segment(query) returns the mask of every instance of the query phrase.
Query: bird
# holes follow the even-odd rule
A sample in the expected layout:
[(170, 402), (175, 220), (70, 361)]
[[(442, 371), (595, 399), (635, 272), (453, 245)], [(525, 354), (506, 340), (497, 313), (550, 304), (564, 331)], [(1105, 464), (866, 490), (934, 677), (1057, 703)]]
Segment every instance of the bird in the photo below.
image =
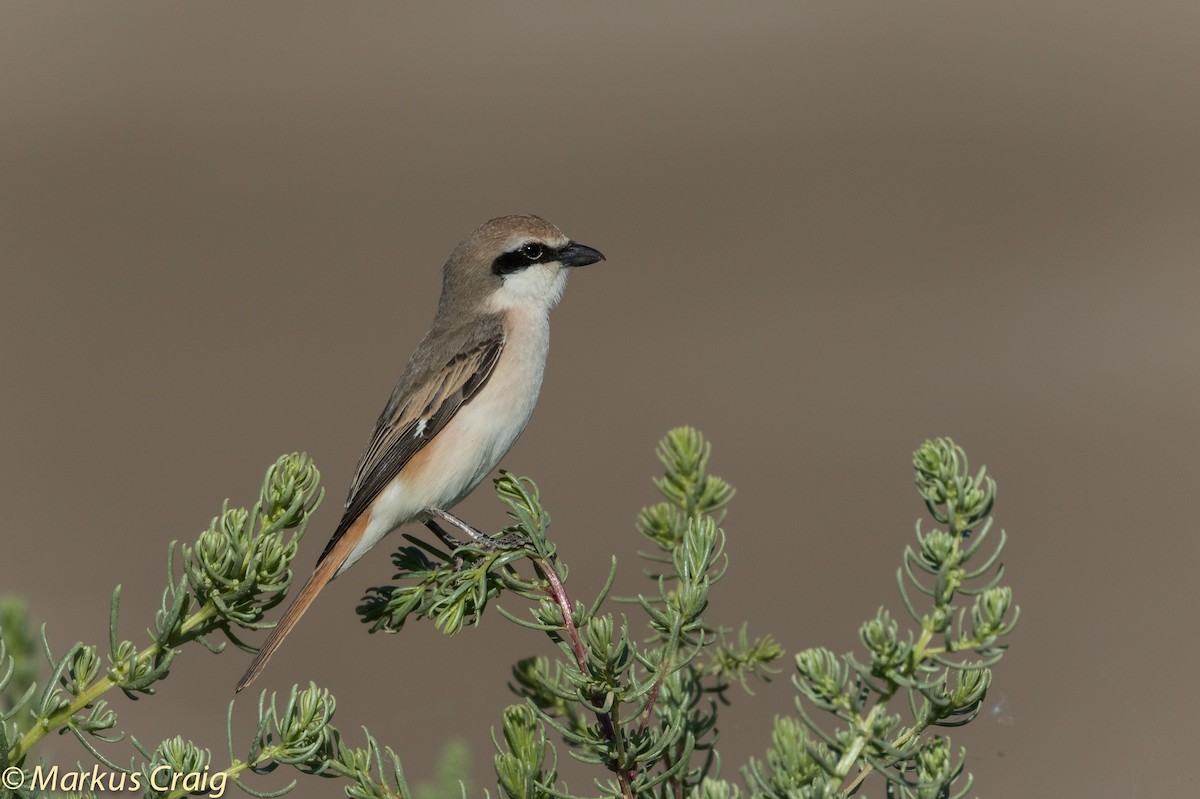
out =
[(352, 566), (387, 534), (408, 523), (421, 522), (436, 530), (432, 517), (448, 518), (445, 512), (467, 496), (499, 463), (527, 426), (541, 387), (549, 346), (549, 312), (561, 299), (570, 269), (606, 260), (602, 252), (570, 240), (558, 228), (536, 215), (513, 215), (494, 218), (474, 229), (454, 248), (443, 267), (442, 289), (432, 324), (412, 354), (374, 428), (355, 471), (341, 520), (317, 561), (314, 570), (270, 634), (237, 685), (238, 693), (251, 684), (326, 584)]

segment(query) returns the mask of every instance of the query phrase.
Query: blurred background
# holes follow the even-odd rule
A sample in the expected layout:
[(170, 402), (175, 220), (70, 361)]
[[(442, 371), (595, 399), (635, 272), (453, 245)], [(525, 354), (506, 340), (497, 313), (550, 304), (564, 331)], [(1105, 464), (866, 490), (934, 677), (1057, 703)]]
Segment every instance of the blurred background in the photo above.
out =
[[(76, 640), (104, 641), (111, 587), (123, 584), (122, 633), (139, 641), (161, 594), (168, 541), (194, 539), (228, 498), (247, 504), (278, 453), (304, 449), (317, 460), (329, 491), (296, 564), (306, 574), (335, 524), (356, 459), (400, 369), (434, 313), (443, 259), (470, 228), (499, 213), (539, 213), (609, 260), (576, 273), (553, 320), (554, 344), (537, 414), (502, 466), (538, 478), (577, 597), (594, 593), (615, 553), (625, 593), (642, 587), (633, 517), (653, 499), (654, 443), (671, 425), (696, 424), (714, 442), (713, 469), (739, 487), (727, 521), (731, 570), (713, 594), (713, 620), (773, 633), (791, 654), (806, 647), (857, 648), (856, 627), (882, 604), (900, 610), (893, 575), (923, 506), (912, 488), (911, 451), (929, 436), (951, 435), (1000, 482), (996, 521), (1011, 534), (1004, 561), (1023, 614), (981, 719), (951, 736), (967, 749), (979, 796), (1183, 796), (1194, 792), (1197, 537), (1193, 507), (1199, 470), (1200, 8), (1192, 2), (812, 3), (201, 4), (8, 2), (0, 10), (0, 480), (1, 592), (25, 595), (59, 653)], [(393, 575), (386, 544), (327, 589), (256, 687), (282, 690), (313, 679), (338, 696), (338, 722), (353, 742), (360, 723), (399, 752), (413, 781), (428, 778), (447, 739), (465, 738), (474, 755), (475, 794), (492, 781), (490, 732), (506, 703), (509, 663), (551, 647), (494, 616), (452, 640), (421, 624), (397, 636), (369, 635), (353, 611), (364, 589)], [(114, 696), (124, 726), (150, 744), (177, 732), (224, 753), (224, 706), (250, 657), (186, 649), (155, 697), (133, 704)], [(772, 715), (792, 708), (791, 671), (723, 712), (725, 776), (768, 746)], [(485, 529), (503, 524), (502, 507), (483, 489), (459, 509)], [(41, 753), (63, 765), (87, 756), (68, 738), (53, 738)], [(342, 787), (308, 779), (295, 795), (326, 796)], [(589, 772), (566, 764), (572, 787), (586, 791)], [(248, 736), (253, 699), (236, 713)]]

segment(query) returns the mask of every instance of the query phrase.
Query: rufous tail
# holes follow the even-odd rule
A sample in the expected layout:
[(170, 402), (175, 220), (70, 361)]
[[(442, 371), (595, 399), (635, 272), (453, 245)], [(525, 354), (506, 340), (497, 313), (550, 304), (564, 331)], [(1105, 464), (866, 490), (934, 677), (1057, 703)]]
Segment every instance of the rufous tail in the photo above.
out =
[(238, 683), (235, 690), (239, 692), (251, 684), (265, 668), (269, 660), (324, 587), (335, 575), (350, 553), (366, 525), (368, 514), (363, 514), (317, 564), (313, 572), (271, 633)]

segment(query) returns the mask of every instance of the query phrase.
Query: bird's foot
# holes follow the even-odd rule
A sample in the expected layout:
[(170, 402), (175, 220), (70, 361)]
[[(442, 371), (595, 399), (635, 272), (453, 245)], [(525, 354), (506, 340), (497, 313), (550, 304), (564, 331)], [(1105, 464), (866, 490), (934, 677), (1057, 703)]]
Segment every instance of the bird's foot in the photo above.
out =
[(468, 537), (469, 542), (460, 542), (448, 533), (431, 519), (425, 523), (443, 542), (453, 550), (468, 543), (477, 546), (487, 552), (517, 549), (531, 545), (530, 538), (520, 533), (511, 533), (497, 537), (492, 537), (445, 510), (438, 508), (429, 508), (426, 512), (453, 526)]
[(452, 551), (464, 546), (466, 543), (454, 537), (447, 532), (436, 522), (431, 519), (425, 522), (426, 527), (435, 534), (440, 541), (448, 548)]

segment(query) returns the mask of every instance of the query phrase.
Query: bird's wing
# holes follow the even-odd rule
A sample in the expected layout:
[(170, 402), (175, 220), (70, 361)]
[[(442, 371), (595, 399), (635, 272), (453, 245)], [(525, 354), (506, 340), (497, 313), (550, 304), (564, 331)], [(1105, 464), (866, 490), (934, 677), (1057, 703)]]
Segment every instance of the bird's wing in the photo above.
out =
[(504, 339), (502, 332), (496, 331), (469, 344), (447, 362), (418, 372), (410, 379), (402, 378), (391, 401), (380, 418), (360, 462), (350, 492), (342, 520), (318, 560), (318, 566), (333, 549), (337, 542), (416, 453), (444, 428), (462, 406), (470, 401), (486, 383), (493, 372), (503, 349)]
[[(449, 340), (459, 342), (458, 355), (441, 364), (428, 338), (419, 348), (399, 381), (362, 457), (341, 522), (318, 560), (313, 573), (271, 633), (237, 686), (239, 692), (255, 679), (322, 589), (335, 575), (355, 544), (365, 533), (370, 520), (364, 513), (380, 492), (418, 451), (439, 432), (462, 406), (473, 398), (485, 384), (494, 370), (503, 346), (503, 332), (495, 326), (485, 325), (448, 333)], [(343, 540), (346, 544), (336, 551)]]

